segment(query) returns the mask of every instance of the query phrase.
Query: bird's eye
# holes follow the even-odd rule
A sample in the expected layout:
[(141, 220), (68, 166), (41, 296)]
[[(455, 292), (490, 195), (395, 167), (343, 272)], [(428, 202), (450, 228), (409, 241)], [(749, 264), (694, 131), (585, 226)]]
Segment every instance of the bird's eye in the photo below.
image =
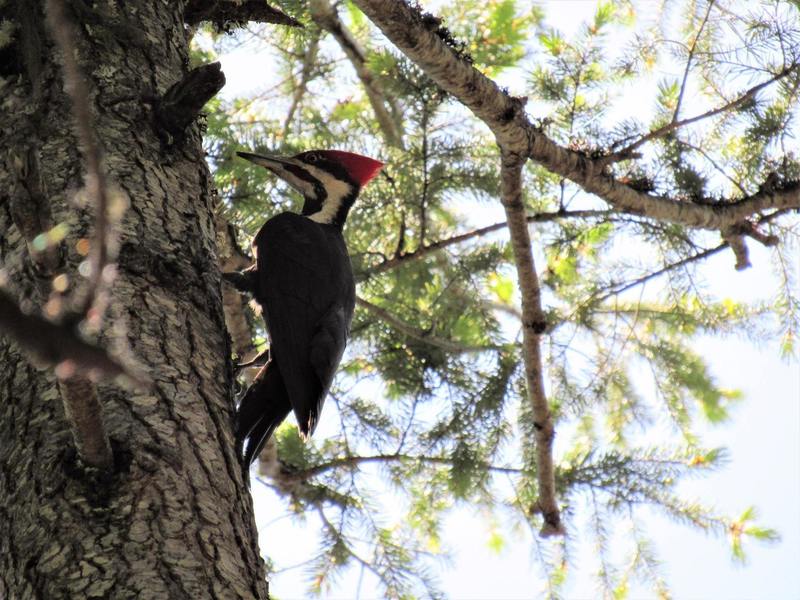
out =
[(315, 153), (308, 153), (305, 159), (307, 163), (317, 163), (320, 158), (319, 154)]

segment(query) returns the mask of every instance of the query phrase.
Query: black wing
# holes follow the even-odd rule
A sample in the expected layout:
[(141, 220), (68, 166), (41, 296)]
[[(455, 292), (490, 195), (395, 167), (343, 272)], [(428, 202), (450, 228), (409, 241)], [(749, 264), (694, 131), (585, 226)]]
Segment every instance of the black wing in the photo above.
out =
[(255, 240), (259, 276), (257, 300), (262, 304), (271, 340), (270, 351), (280, 371), (301, 431), (306, 437), (313, 432), (320, 412), (345, 348), (354, 306), (354, 284), (351, 266), (341, 233), (335, 226), (317, 224), (305, 217), (292, 213), (283, 213), (271, 219), (262, 227)]

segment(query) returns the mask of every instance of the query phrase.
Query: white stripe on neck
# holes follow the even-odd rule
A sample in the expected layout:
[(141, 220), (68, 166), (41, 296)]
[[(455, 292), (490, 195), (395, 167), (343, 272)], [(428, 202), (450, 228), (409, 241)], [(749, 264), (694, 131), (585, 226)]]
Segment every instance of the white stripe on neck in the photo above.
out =
[(338, 213), (344, 200), (352, 191), (352, 186), (346, 182), (336, 178), (326, 172), (311, 166), (306, 166), (311, 174), (321, 182), (327, 193), (327, 196), (323, 202), (321, 210), (308, 216), (312, 221), (323, 224), (331, 224)]

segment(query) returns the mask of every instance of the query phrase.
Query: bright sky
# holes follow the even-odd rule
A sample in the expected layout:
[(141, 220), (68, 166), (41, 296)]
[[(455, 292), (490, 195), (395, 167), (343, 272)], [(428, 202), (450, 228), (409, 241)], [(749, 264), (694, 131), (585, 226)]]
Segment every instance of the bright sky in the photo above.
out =
[[(663, 574), (677, 598), (705, 598), (717, 600), (800, 599), (800, 366), (780, 361), (777, 343), (755, 348), (747, 339), (700, 339), (695, 347), (709, 360), (713, 374), (725, 387), (743, 390), (744, 400), (734, 409), (732, 423), (701, 431), (707, 447), (726, 446), (730, 454), (730, 465), (713, 475), (687, 483), (682, 489), (686, 496), (713, 502), (721, 513), (737, 515), (752, 504), (760, 510), (760, 524), (779, 530), (783, 541), (771, 546), (748, 543), (745, 549), (750, 562), (745, 568), (732, 562), (727, 541), (707, 537), (655, 514), (647, 520), (648, 531), (664, 564)], [(508, 543), (499, 554), (488, 548), (489, 526), (483, 517), (463, 508), (448, 518), (443, 538), (452, 552), (453, 563), (439, 572), (443, 590), (452, 598), (538, 598), (544, 583), (534, 558), (535, 546), (529, 532), (502, 530)], [(284, 568), (304, 561), (314, 552), (318, 521), (313, 517), (304, 523), (285, 517), (285, 504), (270, 491), (254, 482), (253, 489), (263, 553)], [(752, 268), (741, 273), (733, 270), (733, 257), (724, 253), (713, 258), (704, 269), (715, 295), (739, 300), (768, 297), (772, 289), (771, 256), (767, 250), (750, 243)], [(228, 81), (224, 93), (229, 97), (268, 87), (273, 75), (265, 71), (263, 58), (241, 50), (220, 57)], [(567, 599), (597, 598), (597, 590), (592, 577), (597, 568), (594, 549), (586, 543), (573, 548), (574, 554)], [(569, 34), (594, 13), (596, 0), (560, 0), (543, 3), (549, 24)], [(272, 578), (272, 593), (283, 600), (304, 597), (309, 583), (302, 568), (291, 569)], [(356, 598), (360, 574), (354, 569), (335, 589), (329, 598)], [(375, 598), (377, 593), (363, 579), (360, 598)], [(652, 593), (632, 587), (631, 599), (653, 598)], [(647, 2), (639, 2), (640, 13), (646, 13)], [(586, 523), (579, 525), (578, 533), (587, 531)], [(634, 97), (629, 110), (636, 112)]]

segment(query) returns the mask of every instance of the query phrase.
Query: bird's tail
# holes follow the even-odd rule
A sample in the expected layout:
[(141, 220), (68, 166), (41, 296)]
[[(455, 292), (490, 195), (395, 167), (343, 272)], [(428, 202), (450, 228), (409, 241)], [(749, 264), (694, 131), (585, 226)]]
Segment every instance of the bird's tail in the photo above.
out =
[(248, 388), (239, 404), (236, 421), (236, 439), (238, 455), (243, 457), (243, 465), (246, 480), (249, 467), (274, 431), (283, 421), (291, 410), (291, 404), (281, 375), (276, 363), (271, 360), (259, 373), (252, 385)]

